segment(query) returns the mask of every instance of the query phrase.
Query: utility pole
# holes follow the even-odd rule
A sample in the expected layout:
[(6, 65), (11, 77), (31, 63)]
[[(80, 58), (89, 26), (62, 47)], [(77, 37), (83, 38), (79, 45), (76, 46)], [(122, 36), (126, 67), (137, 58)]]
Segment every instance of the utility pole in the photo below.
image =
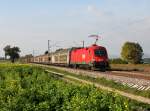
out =
[(83, 47), (84, 49), (84, 42), (85, 44), (84, 40), (82, 41)]
[(50, 40), (48, 40), (48, 54), (50, 51)]
[(35, 53), (34, 49), (33, 52), (33, 58), (35, 54)]

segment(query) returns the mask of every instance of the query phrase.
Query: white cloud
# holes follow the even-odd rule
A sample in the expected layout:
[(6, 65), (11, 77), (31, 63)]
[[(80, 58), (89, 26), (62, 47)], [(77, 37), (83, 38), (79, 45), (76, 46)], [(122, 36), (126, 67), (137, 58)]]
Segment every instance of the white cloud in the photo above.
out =
[(150, 17), (146, 17), (146, 18), (141, 19), (137, 21), (133, 22), (133, 24), (129, 25), (130, 29), (133, 30), (134, 30), (138, 33), (145, 31), (148, 31), (150, 33), (148, 30), (150, 29)]
[(104, 14), (102, 11), (98, 10), (98, 8), (97, 7), (93, 5), (89, 5), (87, 8), (88, 12), (93, 14), (97, 16), (103, 16)]
[(112, 15), (112, 13), (110, 12), (99, 9), (97, 6), (93, 5), (88, 5), (87, 7), (87, 11), (91, 14), (92, 14), (98, 17), (103, 17)]

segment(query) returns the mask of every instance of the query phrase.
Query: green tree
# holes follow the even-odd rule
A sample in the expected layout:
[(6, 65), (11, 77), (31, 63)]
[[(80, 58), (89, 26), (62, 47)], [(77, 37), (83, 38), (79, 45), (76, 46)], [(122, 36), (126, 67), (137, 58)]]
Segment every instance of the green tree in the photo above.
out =
[(48, 51), (45, 51), (44, 55), (45, 53), (45, 55), (49, 53)]
[(122, 59), (128, 62), (129, 63), (136, 64), (141, 62), (143, 54), (143, 50), (139, 43), (129, 42), (127, 42), (123, 45), (121, 53)]
[(15, 46), (11, 48), (10, 45), (8, 45), (4, 48), (5, 56), (5, 57), (9, 56), (12, 63), (14, 63), (16, 58), (17, 60), (20, 56), (19, 54), (20, 52), (20, 48), (19, 47), (15, 47)]
[(8, 54), (10, 47), (10, 45), (6, 45), (8, 46), (4, 47), (4, 49), (3, 49), (5, 53), (5, 59), (7, 59)]

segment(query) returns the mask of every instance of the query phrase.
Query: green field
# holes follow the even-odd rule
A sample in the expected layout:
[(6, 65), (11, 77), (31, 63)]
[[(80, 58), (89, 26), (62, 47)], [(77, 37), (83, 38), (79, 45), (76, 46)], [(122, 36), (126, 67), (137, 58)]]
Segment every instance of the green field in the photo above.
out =
[(42, 69), (38, 67), (34, 67), (29, 65), (14, 64), (16, 65), (10, 64), (0, 64), (0, 111), (56, 111), (54, 110), (61, 111), (101, 111), (130, 111), (140, 109), (143, 107), (144, 109), (148, 109), (149, 105), (139, 103), (126, 98), (119, 95), (118, 94), (105, 91), (96, 88), (96, 87), (88, 85), (82, 85), (70, 83), (60, 80), (57, 78), (51, 77), (49, 73), (47, 73)]
[(110, 64), (111, 70), (116, 71), (136, 71), (148, 73), (150, 74), (150, 64)]

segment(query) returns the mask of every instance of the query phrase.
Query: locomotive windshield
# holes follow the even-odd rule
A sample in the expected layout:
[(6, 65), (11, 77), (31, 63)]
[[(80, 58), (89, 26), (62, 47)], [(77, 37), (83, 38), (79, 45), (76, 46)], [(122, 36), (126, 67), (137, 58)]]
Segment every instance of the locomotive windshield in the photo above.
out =
[(95, 51), (95, 55), (98, 56), (106, 56), (106, 51), (102, 49), (98, 49), (96, 50)]

